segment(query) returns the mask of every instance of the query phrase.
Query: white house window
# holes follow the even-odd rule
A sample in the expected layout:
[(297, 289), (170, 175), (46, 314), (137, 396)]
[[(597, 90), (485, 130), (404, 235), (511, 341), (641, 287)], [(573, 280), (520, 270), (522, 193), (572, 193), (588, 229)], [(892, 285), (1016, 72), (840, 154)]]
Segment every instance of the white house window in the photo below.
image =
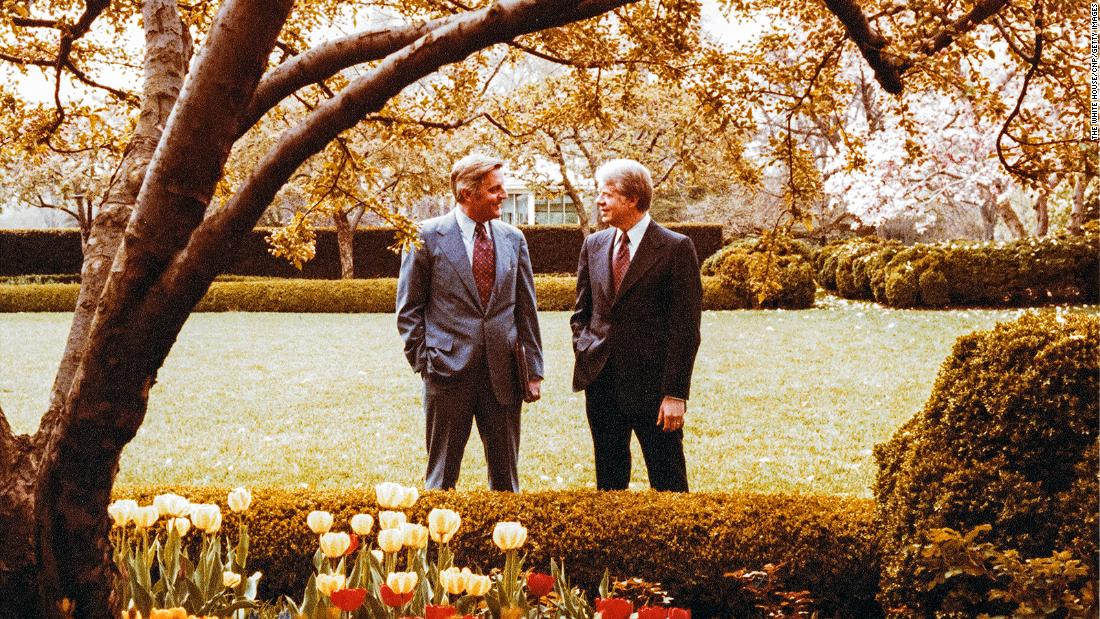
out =
[(554, 196), (539, 196), (534, 199), (534, 223), (538, 225), (554, 225), (577, 224), (579, 220), (571, 198), (565, 194)]
[(500, 219), (505, 222), (514, 225), (524, 225), (528, 223), (528, 207), (529, 201), (528, 194), (523, 193), (509, 192), (508, 196), (502, 206)]

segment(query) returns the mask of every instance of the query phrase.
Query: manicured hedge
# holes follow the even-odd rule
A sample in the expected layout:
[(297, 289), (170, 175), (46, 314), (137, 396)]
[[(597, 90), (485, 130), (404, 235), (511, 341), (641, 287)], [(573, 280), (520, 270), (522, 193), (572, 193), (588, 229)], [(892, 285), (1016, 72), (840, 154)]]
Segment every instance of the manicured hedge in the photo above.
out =
[[(343, 280), (265, 279), (258, 278), (214, 282), (195, 310), (202, 312), (231, 311), (334, 313), (391, 312), (395, 311), (396, 279)], [(0, 312), (66, 312), (74, 310), (79, 292), (79, 284), (0, 284)], [(538, 307), (542, 311), (573, 310), (575, 301), (575, 278), (567, 276), (540, 276), (535, 278)], [(740, 301), (731, 290), (723, 287), (716, 277), (704, 277), (704, 309), (738, 309)]]
[[(0, 230), (0, 276), (36, 274), (74, 274), (80, 272), (82, 258), (79, 231), (75, 229), (48, 229), (44, 230)], [(233, 265), (226, 271), (230, 274), (309, 279), (338, 279), (340, 275), (339, 258), (334, 228), (316, 230), (316, 256), (299, 271), (284, 260), (271, 256), (265, 239), (270, 229), (257, 229), (244, 241)], [(522, 230), (527, 238), (533, 267), (536, 273), (575, 273), (582, 235), (576, 226), (522, 226)], [(355, 277), (361, 278), (396, 277), (399, 266), (399, 256), (388, 249), (394, 242), (394, 231), (387, 227), (369, 227), (357, 230), (354, 245)], [(669, 228), (691, 237), (701, 261), (721, 247), (721, 224), (668, 224)]]
[(871, 299), (896, 307), (994, 306), (1025, 306), (1056, 303), (1095, 303), (1100, 297), (1100, 237), (1093, 228), (1088, 234), (1070, 237), (1030, 238), (1008, 243), (980, 243), (958, 242), (904, 246), (896, 242), (865, 237), (827, 244), (818, 254), (815, 263), (822, 286), (846, 298)]
[(984, 613), (1013, 615), (1013, 609), (994, 608), (971, 599), (985, 600), (984, 591), (973, 592), (974, 580), (959, 575), (929, 592), (930, 573), (918, 573), (915, 544), (926, 543), (925, 535), (930, 529), (948, 527), (964, 533), (981, 524), (993, 525), (987, 540), (997, 547), (1019, 551), (1022, 559), (1049, 556), (1055, 551), (1068, 550), (1091, 570), (1090, 579), (1096, 583), (1098, 512), (1098, 412), (1100, 320), (1093, 316), (1046, 311), (959, 338), (939, 373), (930, 398), (922, 410), (874, 452), (879, 468), (874, 490), (877, 504), (875, 522), (882, 539), (882, 604), (888, 608), (908, 607), (921, 617), (943, 611), (970, 618)]
[[(776, 496), (706, 493), (690, 494), (575, 491), (508, 494), (503, 492), (427, 492), (408, 513), (411, 521), (424, 522), (431, 507), (448, 507), (462, 514), (462, 526), (453, 542), (457, 564), (488, 570), (502, 565), (502, 557), (491, 541), (492, 525), (501, 520), (518, 520), (528, 528), (526, 566), (548, 571), (550, 558), (563, 560), (570, 578), (593, 593), (606, 567), (618, 579), (636, 576), (665, 584), (678, 605), (689, 605), (697, 617), (755, 616), (751, 599), (725, 573), (741, 568), (759, 569), (768, 563), (786, 562), (784, 586), (790, 590), (809, 590), (826, 616), (874, 617), (883, 615), (874, 598), (878, 574), (871, 523), (872, 504), (868, 500), (815, 496)], [(321, 508), (336, 515), (336, 529), (347, 531), (349, 518), (357, 512), (378, 513), (373, 492), (362, 490), (295, 490), (255, 489), (249, 524), (251, 539), (249, 570), (262, 570), (261, 597), (269, 599), (286, 593), (300, 599), (318, 539), (305, 527), (306, 514)], [(116, 489), (117, 498), (134, 498), (146, 504), (158, 493), (173, 491), (198, 501), (225, 504), (226, 490), (206, 488)], [(226, 519), (231, 534), (235, 523), (232, 517)]]

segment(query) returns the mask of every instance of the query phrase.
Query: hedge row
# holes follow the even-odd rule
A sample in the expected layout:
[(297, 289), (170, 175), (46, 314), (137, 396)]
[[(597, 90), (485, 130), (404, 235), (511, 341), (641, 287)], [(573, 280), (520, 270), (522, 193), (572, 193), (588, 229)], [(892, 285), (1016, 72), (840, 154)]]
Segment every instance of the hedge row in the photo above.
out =
[(1058, 238), (1024, 239), (1008, 243), (965, 243), (919, 244), (907, 247), (897, 242), (865, 237), (827, 244), (815, 259), (819, 284), (845, 298), (870, 299), (896, 307), (991, 306), (1027, 306), (1052, 303), (1095, 303), (1100, 297), (1098, 286), (1100, 238), (1092, 227), (1091, 232), (1079, 236)]
[[(48, 229), (44, 230), (0, 230), (0, 275), (55, 274), (75, 274), (80, 272), (82, 259), (79, 231), (75, 229)], [(339, 257), (334, 229), (317, 229), (316, 256), (299, 271), (284, 260), (271, 256), (265, 239), (271, 229), (256, 229), (244, 241), (232, 266), (226, 271), (230, 274), (313, 279), (340, 279)], [(575, 273), (582, 236), (580, 230), (574, 226), (522, 226), (527, 239), (535, 273)], [(399, 256), (388, 249), (395, 241), (394, 231), (387, 227), (369, 227), (356, 231), (353, 252), (356, 278), (394, 277), (398, 274)], [(721, 224), (668, 224), (669, 228), (691, 237), (701, 261), (721, 247)]]
[[(215, 281), (195, 310), (201, 312), (238, 311), (273, 312), (331, 313), (394, 312), (397, 280), (391, 277), (365, 280), (256, 279), (237, 281)], [(73, 312), (81, 284), (0, 284), (0, 312)], [(575, 302), (575, 278), (566, 276), (537, 276), (535, 280), (538, 305), (541, 311), (558, 311), (573, 310)], [(737, 309), (743, 307), (745, 300), (736, 296), (715, 277), (704, 277), (704, 309)]]
[(1069, 551), (1089, 569), (1091, 582), (1096, 583), (1100, 445), (1098, 437), (1100, 320), (1093, 316), (1046, 311), (959, 338), (940, 371), (930, 397), (922, 411), (896, 431), (892, 439), (874, 449), (879, 471), (874, 489), (876, 500), (875, 528), (882, 538), (882, 604), (888, 608), (906, 607), (916, 615), (975, 617), (982, 613), (1015, 616), (1016, 610), (987, 602), (978, 578), (959, 576), (932, 590), (933, 573), (917, 571), (921, 558), (913, 546), (927, 542), (925, 535), (932, 529), (947, 527), (964, 533), (981, 524), (993, 525), (988, 540), (998, 547), (1019, 551), (1021, 559), (1050, 556), (1054, 551)]
[[(825, 616), (874, 617), (883, 615), (874, 598), (879, 577), (871, 524), (872, 504), (869, 500), (815, 496), (740, 495), (736, 494), (572, 491), (511, 494), (505, 492), (425, 492), (415, 507), (407, 511), (411, 521), (424, 522), (431, 507), (454, 508), (462, 517), (462, 526), (452, 542), (458, 565), (487, 570), (502, 566), (502, 556), (491, 541), (492, 526), (499, 521), (520, 521), (528, 530), (525, 566), (548, 572), (550, 559), (562, 560), (572, 581), (593, 593), (606, 567), (614, 578), (639, 577), (664, 584), (678, 605), (691, 607), (695, 617), (756, 616), (752, 598), (725, 574), (740, 568), (759, 569), (768, 563), (785, 563), (782, 586), (790, 591), (808, 590)], [(286, 593), (299, 599), (309, 574), (318, 538), (306, 528), (306, 514), (318, 508), (335, 514), (337, 530), (349, 530), (347, 522), (355, 512), (378, 513), (373, 492), (362, 490), (307, 490), (253, 489), (255, 499), (249, 515), (250, 546), (249, 571), (262, 570), (261, 597), (269, 600)], [(226, 491), (220, 488), (156, 488), (116, 489), (115, 496), (147, 503), (157, 493), (174, 492), (202, 502), (225, 504)], [(235, 519), (227, 518), (228, 533), (235, 538)]]

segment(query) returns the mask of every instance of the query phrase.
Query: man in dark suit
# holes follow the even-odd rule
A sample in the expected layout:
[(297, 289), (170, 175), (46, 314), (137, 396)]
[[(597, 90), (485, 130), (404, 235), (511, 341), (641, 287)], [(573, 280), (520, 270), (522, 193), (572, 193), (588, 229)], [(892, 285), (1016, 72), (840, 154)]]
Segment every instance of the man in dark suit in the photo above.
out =
[[(518, 229), (496, 219), (506, 195), (501, 160), (471, 154), (454, 164), (450, 181), (457, 205), (449, 214), (422, 222), (420, 233), (421, 246), (404, 253), (400, 269), (397, 296), (397, 325), (410, 366), (424, 378), (428, 463), (425, 484), (426, 489), (453, 489), (457, 481), (464, 451), (474, 419), (484, 446), (490, 489), (518, 492), (517, 458), (519, 447), (521, 402), (539, 399), (543, 367), (532, 270), (526, 240)], [(530, 380), (520, 385), (515, 344), (522, 343)]]
[(699, 346), (702, 290), (698, 259), (691, 239), (652, 222), (648, 212), (652, 195), (652, 179), (647, 169), (633, 160), (608, 161), (597, 172), (599, 191), (597, 203), (602, 221), (610, 227), (586, 237), (579, 257), (576, 310), (571, 319), (575, 357), (573, 391), (585, 390), (587, 415), (594, 444), (597, 486), (601, 490), (627, 489), (630, 477), (630, 436), (635, 432), (641, 445), (651, 485), (655, 490), (688, 491), (688, 484), (682, 444), (684, 422), (694, 360)]

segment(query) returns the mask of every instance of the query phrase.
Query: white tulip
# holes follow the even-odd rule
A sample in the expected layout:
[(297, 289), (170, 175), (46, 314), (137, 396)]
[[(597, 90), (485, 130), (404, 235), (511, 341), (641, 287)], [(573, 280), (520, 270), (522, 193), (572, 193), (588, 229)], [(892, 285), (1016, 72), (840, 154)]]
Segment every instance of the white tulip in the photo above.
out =
[(386, 509), (393, 509), (400, 508), (404, 497), (404, 490), (401, 485), (393, 482), (383, 482), (375, 486), (377, 502), (380, 507)]
[(235, 588), (241, 583), (241, 575), (230, 571), (223, 571), (223, 585), (227, 588)]
[(220, 529), (222, 522), (222, 516), (220, 507), (215, 504), (201, 504), (192, 506), (191, 515), (191, 520), (193, 525), (205, 533), (210, 534), (216, 533)]
[(378, 545), (384, 552), (393, 553), (401, 550), (404, 545), (405, 533), (400, 529), (381, 529), (378, 534)]
[(343, 589), (347, 578), (341, 574), (318, 574), (315, 579), (315, 583), (317, 590), (329, 597), (334, 592)]
[(413, 592), (416, 587), (418, 580), (418, 575), (414, 572), (394, 572), (387, 575), (386, 583), (393, 592), (397, 594), (405, 594)]
[(191, 505), (189, 500), (177, 494), (165, 494), (154, 497), (153, 505), (157, 507), (160, 516), (182, 517), (189, 514)]
[(407, 522), (407, 518), (405, 512), (393, 511), (383, 511), (379, 513), (379, 525), (381, 529), (399, 529)]
[(337, 558), (343, 556), (350, 547), (351, 543), (350, 537), (347, 533), (339, 532), (329, 532), (322, 535), (320, 539), (320, 548), (325, 555), (330, 558)]
[(107, 510), (115, 526), (123, 527), (133, 521), (135, 511), (139, 507), (136, 501), (127, 499), (124, 499), (115, 501), (108, 506)]
[(369, 534), (373, 528), (374, 521), (372, 515), (360, 513), (355, 515), (351, 518), (350, 523), (353, 531), (360, 536), (364, 536)]
[(429, 530), (424, 526), (419, 524), (405, 523), (401, 529), (404, 533), (404, 546), (410, 548), (419, 549), (427, 546), (429, 535)]
[(140, 529), (145, 529), (154, 525), (158, 520), (160, 513), (158, 509), (155, 505), (150, 505), (135, 509), (132, 516), (135, 526)]
[(238, 513), (244, 512), (249, 508), (252, 501), (252, 496), (249, 490), (243, 487), (239, 487), (229, 492), (227, 497), (229, 506), (232, 511)]
[(496, 524), (493, 533), (493, 542), (503, 551), (508, 551), (520, 548), (525, 542), (527, 535), (527, 529), (517, 522), (500, 522)]
[(333, 522), (333, 518), (332, 514), (326, 511), (311, 511), (307, 517), (307, 523), (312, 532), (319, 535), (326, 533), (331, 529)]
[(450, 541), (459, 528), (461, 523), (461, 519), (458, 513), (449, 509), (441, 509), (437, 508), (430, 511), (428, 518), (428, 526), (432, 539), (438, 543), (446, 543)]
[(176, 531), (180, 538), (185, 537), (191, 527), (191, 522), (188, 518), (182, 517), (180, 518), (176, 518), (169, 520), (168, 525), (170, 529)]

